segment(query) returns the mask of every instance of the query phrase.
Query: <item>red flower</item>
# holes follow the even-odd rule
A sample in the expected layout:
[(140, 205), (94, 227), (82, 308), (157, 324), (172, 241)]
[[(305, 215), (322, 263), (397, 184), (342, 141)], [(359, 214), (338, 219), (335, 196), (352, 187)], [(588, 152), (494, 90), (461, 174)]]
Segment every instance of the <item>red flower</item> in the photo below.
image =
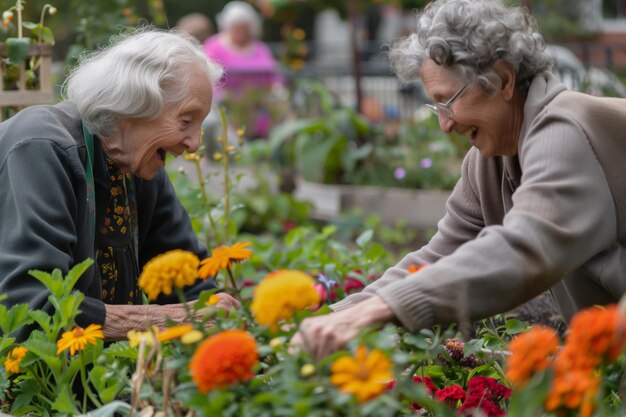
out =
[(501, 385), (498, 381), (493, 378), (482, 376), (478, 376), (471, 378), (468, 382), (468, 392), (470, 395), (475, 394), (483, 396), (487, 399), (497, 402), (503, 399), (508, 399), (511, 394), (511, 389)]
[(435, 399), (441, 402), (445, 403), (452, 408), (456, 408), (459, 400), (463, 401), (467, 395), (461, 386), (455, 384), (444, 388), (439, 390), (435, 392)]
[(434, 384), (431, 378), (432, 377), (427, 376), (421, 377), (416, 375), (412, 378), (415, 383), (420, 383), (424, 385), (425, 385), (427, 392), (430, 394), (437, 391), (438, 387)]
[(347, 276), (344, 280), (344, 284), (343, 288), (346, 295), (356, 292), (357, 292), (364, 288), (365, 286), (360, 280)]

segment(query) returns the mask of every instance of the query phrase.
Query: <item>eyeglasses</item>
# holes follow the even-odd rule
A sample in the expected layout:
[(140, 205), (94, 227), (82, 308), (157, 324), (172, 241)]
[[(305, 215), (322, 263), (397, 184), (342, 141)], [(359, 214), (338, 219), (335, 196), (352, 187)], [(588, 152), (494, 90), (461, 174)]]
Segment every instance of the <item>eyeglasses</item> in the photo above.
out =
[(464, 91), (468, 88), (469, 84), (465, 83), (446, 103), (424, 104), (429, 109), (436, 115), (439, 117), (444, 116), (447, 118), (453, 118), (454, 114), (451, 108), (452, 104), (459, 98)]

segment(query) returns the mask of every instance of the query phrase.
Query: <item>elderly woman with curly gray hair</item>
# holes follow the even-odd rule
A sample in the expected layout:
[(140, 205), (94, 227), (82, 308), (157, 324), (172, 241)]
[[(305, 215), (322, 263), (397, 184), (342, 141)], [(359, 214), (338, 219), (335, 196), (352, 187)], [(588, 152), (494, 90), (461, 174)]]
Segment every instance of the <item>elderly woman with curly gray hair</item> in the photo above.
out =
[[(76, 322), (80, 325), (101, 324), (106, 340), (124, 339), (128, 331), (143, 328), (147, 321), (161, 327), (169, 319), (179, 323), (187, 316), (186, 309), (172, 296), (161, 296), (156, 305), (143, 305), (138, 279), (142, 267), (152, 258), (166, 251), (180, 249), (192, 252), (201, 258), (209, 255), (194, 233), (188, 216), (176, 195), (164, 167), (167, 154), (177, 156), (186, 151), (196, 151), (200, 143), (201, 124), (211, 107), (213, 85), (222, 74), (221, 68), (207, 59), (198, 41), (184, 34), (144, 28), (118, 37), (111, 45), (84, 58), (67, 80), (67, 100), (53, 106), (36, 106), (25, 109), (0, 125), (0, 238), (0, 294), (7, 294), (6, 304), (27, 303), (33, 308), (50, 310), (49, 291), (27, 272), (32, 269), (48, 271), (58, 268), (65, 273), (75, 264), (91, 257), (96, 263), (81, 276), (75, 287), (86, 295)], [(197, 296), (200, 290), (214, 288), (214, 282), (200, 280), (185, 289), (189, 298)], [(238, 301), (226, 294), (220, 294), (220, 307), (239, 306)], [(17, 338), (27, 337), (25, 329)]]
[[(550, 71), (552, 62), (543, 41), (526, 9), (487, 0), (438, 0), (429, 4), (418, 17), (417, 32), (391, 46), (390, 55), (394, 70), (402, 80), (420, 79), (443, 132), (466, 136), (473, 146), (462, 163), (462, 176), (448, 200), (444, 218), (439, 222), (437, 233), (424, 247), (407, 255), (369, 287), (331, 306), (335, 313), (305, 320), (292, 342), (305, 345), (319, 358), (348, 343), (363, 327), (394, 321), (413, 332), (437, 324), (472, 321), (507, 311), (550, 289), (566, 320), (581, 308), (617, 302), (626, 291), (626, 99), (596, 97), (567, 90)], [(412, 264), (428, 265), (417, 272), (408, 272)]]

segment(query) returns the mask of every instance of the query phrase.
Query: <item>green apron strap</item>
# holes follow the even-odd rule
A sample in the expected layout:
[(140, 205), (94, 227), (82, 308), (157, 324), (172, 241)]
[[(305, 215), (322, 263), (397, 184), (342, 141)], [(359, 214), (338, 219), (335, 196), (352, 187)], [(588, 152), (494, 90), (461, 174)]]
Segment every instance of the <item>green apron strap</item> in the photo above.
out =
[(94, 147), (94, 141), (92, 133), (89, 131), (84, 122), (82, 123), (83, 132), (87, 153), (86, 169), (87, 185), (87, 198), (90, 221), (90, 232), (91, 242), (95, 244), (96, 211), (96, 206), (94, 182), (93, 169)]

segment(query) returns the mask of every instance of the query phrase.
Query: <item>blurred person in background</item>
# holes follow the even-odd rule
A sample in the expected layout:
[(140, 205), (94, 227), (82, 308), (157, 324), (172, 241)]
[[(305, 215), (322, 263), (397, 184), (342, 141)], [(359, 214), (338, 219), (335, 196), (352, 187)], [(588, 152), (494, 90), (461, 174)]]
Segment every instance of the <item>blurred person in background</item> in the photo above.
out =
[(214, 30), (213, 25), (208, 17), (201, 13), (190, 13), (180, 18), (176, 23), (175, 27), (194, 37), (202, 44), (212, 35), (214, 34)]
[[(242, 98), (250, 109), (248, 116), (247, 136), (256, 137), (267, 137), (271, 121), (267, 110), (264, 106), (269, 94), (279, 94), (284, 87), (283, 78), (278, 64), (268, 46), (260, 40), (262, 25), (261, 17), (251, 5), (242, 1), (230, 1), (217, 16), (219, 33), (208, 38), (204, 43), (204, 50), (208, 57), (223, 66), (225, 75), (215, 88), (214, 97), (217, 102), (223, 102), (229, 99), (236, 102)], [(215, 130), (209, 128), (207, 134)], [(210, 120), (215, 118), (216, 114), (211, 116)]]

